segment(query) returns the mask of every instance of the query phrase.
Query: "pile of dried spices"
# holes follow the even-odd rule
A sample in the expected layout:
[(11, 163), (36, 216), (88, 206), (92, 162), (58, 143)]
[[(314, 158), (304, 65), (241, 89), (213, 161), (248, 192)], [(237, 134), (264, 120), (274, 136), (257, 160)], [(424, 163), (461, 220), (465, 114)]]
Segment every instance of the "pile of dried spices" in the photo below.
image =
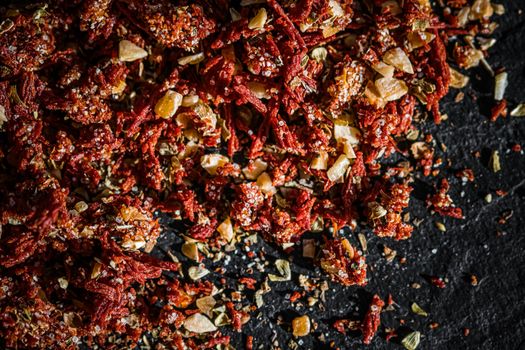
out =
[[(301, 243), (304, 232), (319, 232), (321, 244), (305, 239), (303, 252), (337, 284), (366, 285), (366, 236), (358, 236), (364, 252), (357, 248), (357, 238), (341, 234), (340, 229), (366, 223), (376, 236), (401, 240), (411, 237), (413, 229), (403, 212), (409, 202), (414, 167), (406, 161), (390, 167), (381, 161), (399, 151), (398, 141), (407, 140), (417, 168), (427, 175), (438, 175), (441, 159), (435, 159), (433, 137), (419, 134), (412, 123), (413, 117), (429, 111), (437, 124), (443, 120), (438, 104), (451, 88), (463, 88), (469, 80), (460, 70), (482, 65), (494, 74), (484, 57), (494, 40), (487, 38), (497, 26), (490, 19), (505, 9), (487, 0), (445, 1), (436, 13), (428, 0), (358, 0), (242, 1), (235, 7), (228, 1), (47, 0), (44, 4), (0, 8), (0, 336), (7, 348), (74, 348), (78, 346), (131, 347), (140, 343), (183, 349), (229, 348), (230, 337), (223, 335), (224, 326), (240, 331), (270, 289), (268, 282), (240, 275), (238, 291), (227, 292), (207, 279), (206, 259), (211, 256), (226, 260), (232, 245), (244, 242), (250, 259), (259, 259), (248, 247), (258, 236), (286, 250)], [(175, 254), (172, 261), (160, 261), (150, 255), (162, 230), (157, 213), (165, 213), (180, 223), (184, 255), (196, 264), (184, 272)], [(384, 302), (375, 295), (364, 320), (340, 320), (334, 326), (343, 333), (346, 328), (363, 331), (363, 343), (370, 343), (378, 329)], [(464, 216), (448, 194), (449, 184), (444, 178), (436, 194), (429, 197), (428, 206), (436, 213), (460, 219)], [(506, 73), (497, 72), (493, 120), (506, 115)], [(322, 300), (329, 285), (300, 277), (311, 306)], [(293, 320), (293, 334), (298, 337), (308, 335), (316, 322), (305, 315)], [(270, 284), (291, 280), (290, 263), (279, 259)], [(240, 304), (243, 289), (255, 290), (255, 306)], [(417, 331), (402, 340), (404, 346), (414, 350), (421, 339)], [(248, 337), (246, 347), (253, 348), (254, 338)], [(519, 105), (510, 115), (522, 115)], [(304, 293), (289, 299), (302, 300)]]

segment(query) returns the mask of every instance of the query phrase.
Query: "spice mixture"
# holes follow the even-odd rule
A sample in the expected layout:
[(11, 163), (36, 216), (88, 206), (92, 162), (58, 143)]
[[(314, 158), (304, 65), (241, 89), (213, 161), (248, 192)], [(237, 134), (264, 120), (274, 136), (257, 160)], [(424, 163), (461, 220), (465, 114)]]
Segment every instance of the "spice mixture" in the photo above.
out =
[[(162, 349), (230, 348), (227, 330), (241, 331), (273, 284), (292, 279), (289, 260), (276, 260), (276, 273), (263, 280), (239, 274), (236, 291), (208, 280), (207, 260), (225, 261), (236, 245), (246, 245), (257, 235), (288, 252), (297, 247), (335, 283), (363, 286), (367, 283), (366, 236), (341, 233), (341, 228), (370, 227), (372, 234), (388, 239), (405, 240), (414, 232), (404, 211), (409, 203), (413, 172), (436, 177), (437, 190), (427, 200), (430, 211), (460, 219), (463, 211), (454, 205), (447, 180), (439, 176), (440, 159), (435, 157), (432, 135), (421, 135), (412, 122), (429, 114), (437, 124), (447, 118), (440, 113), (439, 102), (451, 88), (463, 88), (469, 79), (460, 72), (482, 64), (495, 75), (496, 89), (492, 120), (506, 116), (506, 72), (492, 70), (483, 57), (494, 43), (490, 36), (497, 26), (490, 19), (505, 12), (503, 7), (486, 0), (439, 0), (434, 9), (428, 0), (247, 0), (149, 1), (127, 0), (51, 0), (37, 4), (5, 6), (0, 11), (0, 335), (6, 348), (76, 348), (81, 345), (113, 349), (139, 345)], [(332, 326), (341, 332), (362, 331), (364, 344), (370, 344), (380, 324), (380, 312), (394, 304), (375, 295), (363, 320), (337, 320)], [(161, 212), (178, 221), (178, 235), (185, 240), (180, 252), (168, 252), (172, 261), (162, 261), (150, 255), (163, 228), (157, 219)], [(329, 289), (327, 283), (313, 284), (302, 276), (299, 281), (305, 290), (291, 296), (290, 300), (305, 298), (314, 306), (317, 301), (310, 292)], [(306, 315), (294, 318), (289, 330), (297, 338), (310, 334), (317, 324)], [(420, 332), (410, 333), (401, 343), (408, 349), (418, 347)], [(249, 335), (244, 345), (248, 350), (263, 343)], [(243, 295), (246, 290), (257, 291), (251, 304)], [(304, 232), (317, 232), (319, 239), (303, 239)], [(464, 169), (457, 177), (473, 178), (472, 170)], [(181, 267), (180, 259), (194, 262), (188, 270)], [(443, 280), (433, 276), (432, 283), (445, 289)], [(262, 259), (263, 253), (249, 252), (249, 258)], [(494, 172), (499, 164), (496, 153), (492, 160)], [(395, 257), (395, 251), (385, 249), (385, 256)]]

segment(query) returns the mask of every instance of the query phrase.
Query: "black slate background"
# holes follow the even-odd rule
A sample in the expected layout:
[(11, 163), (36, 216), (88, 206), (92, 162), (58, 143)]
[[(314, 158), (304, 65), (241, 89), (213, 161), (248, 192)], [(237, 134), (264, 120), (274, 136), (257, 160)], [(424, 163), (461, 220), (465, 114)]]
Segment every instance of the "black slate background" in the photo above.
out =
[[(254, 336), (254, 349), (270, 349), (274, 343), (284, 349), (290, 348), (290, 321), (297, 315), (308, 314), (319, 326), (311, 335), (297, 340), (300, 349), (391, 349), (402, 348), (397, 339), (388, 344), (385, 339), (385, 327), (397, 328), (402, 335), (414, 329), (423, 333), (419, 349), (525, 349), (525, 211), (523, 203), (525, 198), (525, 155), (509, 150), (516, 142), (525, 146), (525, 118), (508, 117), (493, 123), (488, 120), (493, 101), (493, 80), (482, 67), (470, 71), (471, 83), (464, 91), (466, 97), (459, 103), (453, 102), (458, 90), (453, 90), (442, 103), (442, 110), (450, 118), (437, 127), (430, 120), (421, 122), (422, 131), (433, 135), (438, 143), (447, 145), (447, 153), (435, 148), (446, 164), (440, 169), (451, 181), (451, 196), (464, 211), (466, 220), (459, 220), (430, 215), (424, 201), (427, 193), (441, 176), (417, 179), (410, 207), (411, 218), (423, 220), (410, 240), (402, 242), (379, 239), (366, 230), (345, 233), (353, 243), (358, 246), (357, 233), (364, 232), (368, 239), (369, 284), (365, 288), (343, 287), (330, 282), (323, 308), (291, 305), (288, 299), (293, 291), (302, 290), (297, 283), (299, 274), (325, 280), (325, 275), (309, 261), (301, 257), (299, 246), (292, 255), (292, 282), (270, 283), (272, 291), (264, 296), (265, 305), (254, 313), (242, 333), (226, 331), (237, 349), (243, 349), (248, 334)], [(511, 109), (525, 100), (525, 16), (520, 9), (525, 10), (525, 1), (505, 1), (506, 14), (496, 19), (500, 26), (494, 35), (499, 41), (490, 51), (489, 62), (494, 69), (505, 67), (510, 77), (506, 97)], [(330, 326), (339, 318), (361, 319), (374, 292), (385, 298), (391, 293), (397, 304), (394, 311), (382, 312), (382, 324), (378, 335), (369, 347), (362, 345), (360, 333), (341, 335)], [(269, 264), (265, 273), (248, 275), (246, 253), (242, 246), (232, 253), (224, 275), (212, 273), (211, 279), (227, 278), (227, 286), (233, 288), (239, 276), (251, 276), (262, 281), (268, 272), (276, 273), (273, 260), (290, 256), (260, 240), (251, 249), (256, 252), (265, 250)], [(157, 254), (162, 256), (167, 249), (178, 253), (181, 241), (168, 231), (161, 238)], [(407, 262), (401, 265), (398, 258), (389, 264), (382, 255), (383, 243), (397, 251), (398, 257), (406, 257)], [(477, 178), (474, 182), (464, 183), (453, 175), (458, 169), (472, 168)], [(492, 150), (499, 150), (502, 167), (501, 172), (493, 173), (487, 163)], [(427, 282), (425, 275), (441, 276), (448, 280), (446, 289), (438, 289)], [(411, 302), (416, 302), (430, 315), (426, 318), (410, 312)], [(514, 213), (507, 223), (502, 225), (497, 222), (501, 214), (510, 210)], [(447, 227), (445, 234), (436, 229), (435, 221), (442, 221)], [(470, 274), (478, 276), (479, 286), (472, 286), (469, 281)], [(508, 195), (499, 198), (494, 192), (498, 189), (508, 191)], [(246, 292), (246, 303), (254, 303), (253, 293)], [(491, 192), (494, 200), (487, 204), (483, 197)], [(429, 326), (433, 322), (439, 323), (439, 328), (431, 330)], [(410, 286), (415, 282), (422, 286), (418, 290)], [(468, 336), (463, 335), (463, 328), (471, 329)], [(472, 154), (477, 150), (482, 154), (479, 159)], [(165, 225), (176, 231), (167, 219)], [(405, 325), (399, 329), (401, 319), (405, 320)], [(323, 334), (325, 341), (319, 339)]]

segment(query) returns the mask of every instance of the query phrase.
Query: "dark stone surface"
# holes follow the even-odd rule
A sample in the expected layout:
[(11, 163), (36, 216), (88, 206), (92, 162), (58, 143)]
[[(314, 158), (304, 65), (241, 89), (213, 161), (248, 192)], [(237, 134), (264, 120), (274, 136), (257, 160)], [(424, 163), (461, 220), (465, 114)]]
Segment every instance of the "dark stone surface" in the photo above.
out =
[[(363, 231), (368, 239), (369, 284), (365, 288), (343, 287), (330, 282), (323, 309), (291, 306), (288, 298), (294, 290), (302, 290), (297, 283), (299, 274), (321, 278), (327, 278), (317, 267), (296, 253), (292, 266), (292, 282), (271, 283), (272, 291), (264, 296), (265, 305), (252, 314), (252, 318), (241, 334), (232, 332), (233, 346), (243, 349), (247, 335), (254, 335), (254, 348), (270, 348), (275, 339), (283, 349), (289, 348), (291, 319), (296, 315), (308, 314), (319, 326), (309, 337), (301, 338), (300, 349), (328, 349), (331, 342), (340, 349), (389, 349), (402, 347), (385, 341), (385, 327), (399, 328), (401, 318), (406, 322), (401, 334), (414, 330), (423, 333), (419, 349), (521, 349), (525, 348), (525, 221), (525, 155), (509, 150), (514, 143), (525, 144), (525, 118), (506, 117), (492, 124), (488, 119), (493, 102), (493, 80), (482, 67), (470, 71), (471, 83), (464, 91), (465, 97), (461, 103), (453, 102), (458, 90), (453, 90), (442, 103), (442, 109), (450, 118), (438, 127), (429, 121), (421, 123), (422, 130), (432, 133), (438, 143), (444, 143), (448, 149), (445, 154), (437, 147), (437, 154), (446, 160), (441, 172), (451, 180), (451, 196), (464, 211), (467, 219), (459, 220), (430, 215), (425, 206), (424, 199), (427, 192), (441, 177), (419, 178), (416, 182), (417, 190), (411, 201), (410, 214), (423, 221), (408, 241), (396, 242), (375, 237), (367, 230)], [(490, 51), (489, 62), (494, 69), (505, 67), (510, 77), (506, 95), (511, 109), (525, 100), (525, 15), (519, 15), (519, 8), (525, 9), (525, 1), (505, 1), (507, 13), (496, 19), (500, 26), (496, 33), (497, 43)], [(380, 332), (369, 347), (362, 346), (360, 333), (341, 335), (332, 328), (333, 321), (340, 318), (361, 319), (374, 292), (385, 298), (391, 293), (398, 306), (392, 312), (383, 312)], [(212, 275), (213, 280), (224, 276), (232, 288), (239, 276), (248, 276), (245, 252), (238, 250), (233, 253), (225, 275)], [(263, 278), (269, 271), (274, 273), (273, 260), (287, 255), (260, 240), (252, 250), (265, 250), (270, 264), (264, 274), (255, 273), (249, 276)], [(499, 150), (503, 170), (495, 174), (488, 167), (488, 157), (492, 150)], [(381, 254), (384, 243), (408, 260), (401, 265), (398, 258), (389, 264)], [(472, 168), (477, 180), (465, 184), (452, 175), (462, 168)], [(446, 289), (438, 289), (424, 280), (427, 275), (443, 276), (448, 280)], [(409, 309), (414, 301), (429, 313), (428, 317), (416, 316)], [(513, 210), (513, 216), (503, 225), (496, 223), (501, 214)], [(162, 246), (178, 251), (176, 243), (165, 237)], [(435, 228), (435, 221), (442, 221), (448, 228), (444, 234)], [(479, 279), (479, 286), (471, 286), (469, 278), (474, 273)], [(347, 234), (354, 245), (358, 245), (357, 232)], [(508, 191), (508, 195), (499, 198), (494, 192), (498, 189)], [(491, 192), (494, 200), (487, 204), (483, 197)], [(247, 302), (254, 303), (253, 293), (247, 293)], [(422, 286), (418, 290), (410, 287), (415, 281)], [(440, 326), (432, 331), (429, 326), (434, 321)], [(471, 329), (468, 337), (463, 336), (463, 328)], [(325, 336), (326, 342), (318, 340), (321, 333)], [(480, 150), (480, 159), (472, 154)], [(279, 325), (277, 319), (282, 318), (283, 324)]]

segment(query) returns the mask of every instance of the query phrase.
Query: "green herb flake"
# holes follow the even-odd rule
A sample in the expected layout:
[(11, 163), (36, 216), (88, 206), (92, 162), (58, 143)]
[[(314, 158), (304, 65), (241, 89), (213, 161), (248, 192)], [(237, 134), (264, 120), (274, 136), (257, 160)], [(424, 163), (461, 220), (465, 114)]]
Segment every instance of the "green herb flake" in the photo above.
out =
[(428, 313), (424, 310), (416, 303), (412, 303), (411, 308), (412, 312), (418, 315), (426, 317), (428, 316)]
[(405, 337), (403, 339), (401, 342), (404, 347), (408, 350), (415, 350), (418, 346), (420, 342), (421, 334), (418, 330), (409, 334)]

